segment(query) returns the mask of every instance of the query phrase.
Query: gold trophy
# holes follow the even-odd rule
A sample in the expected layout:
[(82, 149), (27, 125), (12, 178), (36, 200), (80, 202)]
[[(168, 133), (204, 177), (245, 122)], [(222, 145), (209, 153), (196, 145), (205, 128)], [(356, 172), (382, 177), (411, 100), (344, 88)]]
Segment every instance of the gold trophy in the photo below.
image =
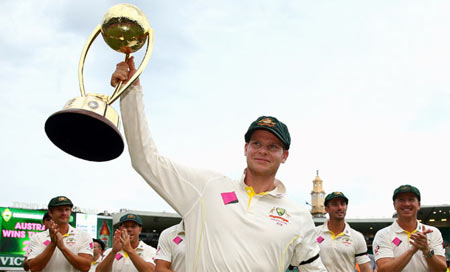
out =
[[(117, 158), (123, 152), (124, 142), (119, 130), (119, 115), (110, 105), (117, 100), (122, 93), (127, 90), (140, 75), (150, 59), (153, 46), (153, 32), (146, 17), (141, 10), (131, 4), (119, 4), (110, 8), (104, 16), (102, 23), (95, 28), (85, 45), (81, 55), (78, 71), (79, 84), (81, 95), (68, 101), (61, 111), (56, 112), (48, 118), (45, 124), (45, 131), (50, 140), (58, 147), (67, 153), (82, 159), (92, 161), (107, 161)], [(138, 50), (147, 42), (147, 48), (143, 59), (135, 74), (129, 80), (126, 84), (119, 83), (116, 87), (111, 96), (93, 93), (86, 94), (84, 86), (83, 72), (86, 55), (91, 45), (100, 32), (105, 42), (114, 50), (125, 54), (125, 61), (129, 58), (130, 54)]]

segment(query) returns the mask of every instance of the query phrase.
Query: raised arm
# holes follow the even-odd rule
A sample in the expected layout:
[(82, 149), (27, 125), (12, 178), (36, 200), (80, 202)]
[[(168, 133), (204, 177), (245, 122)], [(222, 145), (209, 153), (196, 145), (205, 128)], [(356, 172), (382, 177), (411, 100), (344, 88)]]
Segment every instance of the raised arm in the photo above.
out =
[[(162, 196), (181, 216), (185, 215), (198, 200), (207, 181), (211, 177), (210, 172), (196, 170), (182, 166), (159, 154), (156, 145), (151, 136), (144, 110), (142, 88), (137, 83), (123, 94), (120, 101), (122, 118), (125, 134), (132, 164), (134, 168), (158, 194)], [(135, 71), (133, 60), (131, 57), (128, 63), (123, 62), (118, 64), (116, 70), (112, 76), (111, 83), (116, 84), (119, 80), (128, 79)]]

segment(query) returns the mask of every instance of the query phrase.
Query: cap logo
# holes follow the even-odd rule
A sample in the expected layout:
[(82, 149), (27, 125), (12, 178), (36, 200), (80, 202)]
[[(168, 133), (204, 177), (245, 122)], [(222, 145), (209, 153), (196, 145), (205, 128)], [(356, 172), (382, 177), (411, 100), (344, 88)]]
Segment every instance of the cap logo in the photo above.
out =
[(258, 125), (263, 126), (273, 127), (277, 124), (270, 118), (264, 118), (260, 120), (257, 123)]
[(341, 192), (336, 192), (333, 194), (338, 195), (343, 195), (343, 193)]
[(58, 201), (62, 202), (60, 201), (65, 201), (68, 199), (65, 197), (59, 197), (58, 200)]
[(135, 219), (135, 216), (133, 215), (128, 215), (127, 218), (131, 219)]

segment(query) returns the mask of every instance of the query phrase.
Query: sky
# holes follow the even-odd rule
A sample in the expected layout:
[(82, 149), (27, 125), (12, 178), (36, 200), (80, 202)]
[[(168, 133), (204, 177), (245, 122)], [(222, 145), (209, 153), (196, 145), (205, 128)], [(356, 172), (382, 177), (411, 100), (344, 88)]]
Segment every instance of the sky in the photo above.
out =
[[(413, 184), (422, 191), (422, 205), (449, 204), (450, 156), (450, 26), (448, 1), (346, 1), (330, 1), (216, 0), (200, 1), (153, 0), (149, 1), (129, 1), (145, 13), (154, 31), (153, 55), (141, 76), (147, 118), (160, 153), (188, 166), (213, 170), (237, 179), (245, 168), (244, 135), (251, 122), (261, 115), (274, 115), (289, 126), (292, 142), (288, 159), (276, 175), (287, 186), (288, 196), (309, 209), (306, 202), (311, 202), (312, 183), (318, 169), (326, 193), (342, 191), (350, 200), (346, 218), (387, 218), (393, 215), (392, 192), (401, 184)], [(55, 1), (8, 0), (0, 2), (0, 24), (2, 28), (0, 39), (0, 80), (4, 83), (0, 94), (1, 150), (0, 154), (1, 206), (10, 206), (22, 202), (45, 206), (52, 197), (66, 194), (77, 206), (94, 211), (118, 212), (121, 208), (140, 211), (169, 212), (175, 211), (157, 195), (132, 168), (127, 149), (115, 160), (100, 163), (85, 161), (66, 154), (51, 143), (44, 131), (44, 123), (50, 115), (60, 110), (68, 100), (80, 96), (77, 71), (81, 52), (90, 35), (108, 9), (121, 1)], [(98, 37), (86, 56), (84, 76), (87, 93), (112, 94), (109, 81), (116, 64), (124, 59), (124, 55), (113, 51)], [(138, 64), (145, 53), (141, 49), (135, 57)], [(112, 105), (119, 112), (119, 102)]]

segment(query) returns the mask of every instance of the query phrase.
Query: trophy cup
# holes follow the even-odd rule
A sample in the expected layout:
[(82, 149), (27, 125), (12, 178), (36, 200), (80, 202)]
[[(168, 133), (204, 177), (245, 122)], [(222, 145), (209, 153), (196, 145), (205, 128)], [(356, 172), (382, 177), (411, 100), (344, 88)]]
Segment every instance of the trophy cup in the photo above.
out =
[[(45, 124), (45, 131), (50, 140), (58, 147), (67, 153), (79, 158), (90, 161), (107, 161), (117, 158), (123, 152), (124, 142), (119, 130), (119, 115), (110, 105), (117, 100), (122, 93), (128, 89), (142, 72), (150, 59), (153, 46), (153, 32), (146, 17), (141, 10), (131, 4), (119, 4), (110, 8), (104, 16), (102, 23), (95, 28), (84, 47), (79, 61), (78, 75), (81, 97), (73, 98), (66, 103), (62, 110), (55, 113), (48, 118)], [(110, 96), (94, 93), (86, 94), (84, 86), (83, 72), (86, 55), (91, 45), (100, 32), (105, 42), (114, 50), (125, 54), (125, 61), (129, 58), (130, 54), (137, 51), (147, 42), (147, 48), (143, 59), (135, 74), (124, 85), (121, 81)]]

